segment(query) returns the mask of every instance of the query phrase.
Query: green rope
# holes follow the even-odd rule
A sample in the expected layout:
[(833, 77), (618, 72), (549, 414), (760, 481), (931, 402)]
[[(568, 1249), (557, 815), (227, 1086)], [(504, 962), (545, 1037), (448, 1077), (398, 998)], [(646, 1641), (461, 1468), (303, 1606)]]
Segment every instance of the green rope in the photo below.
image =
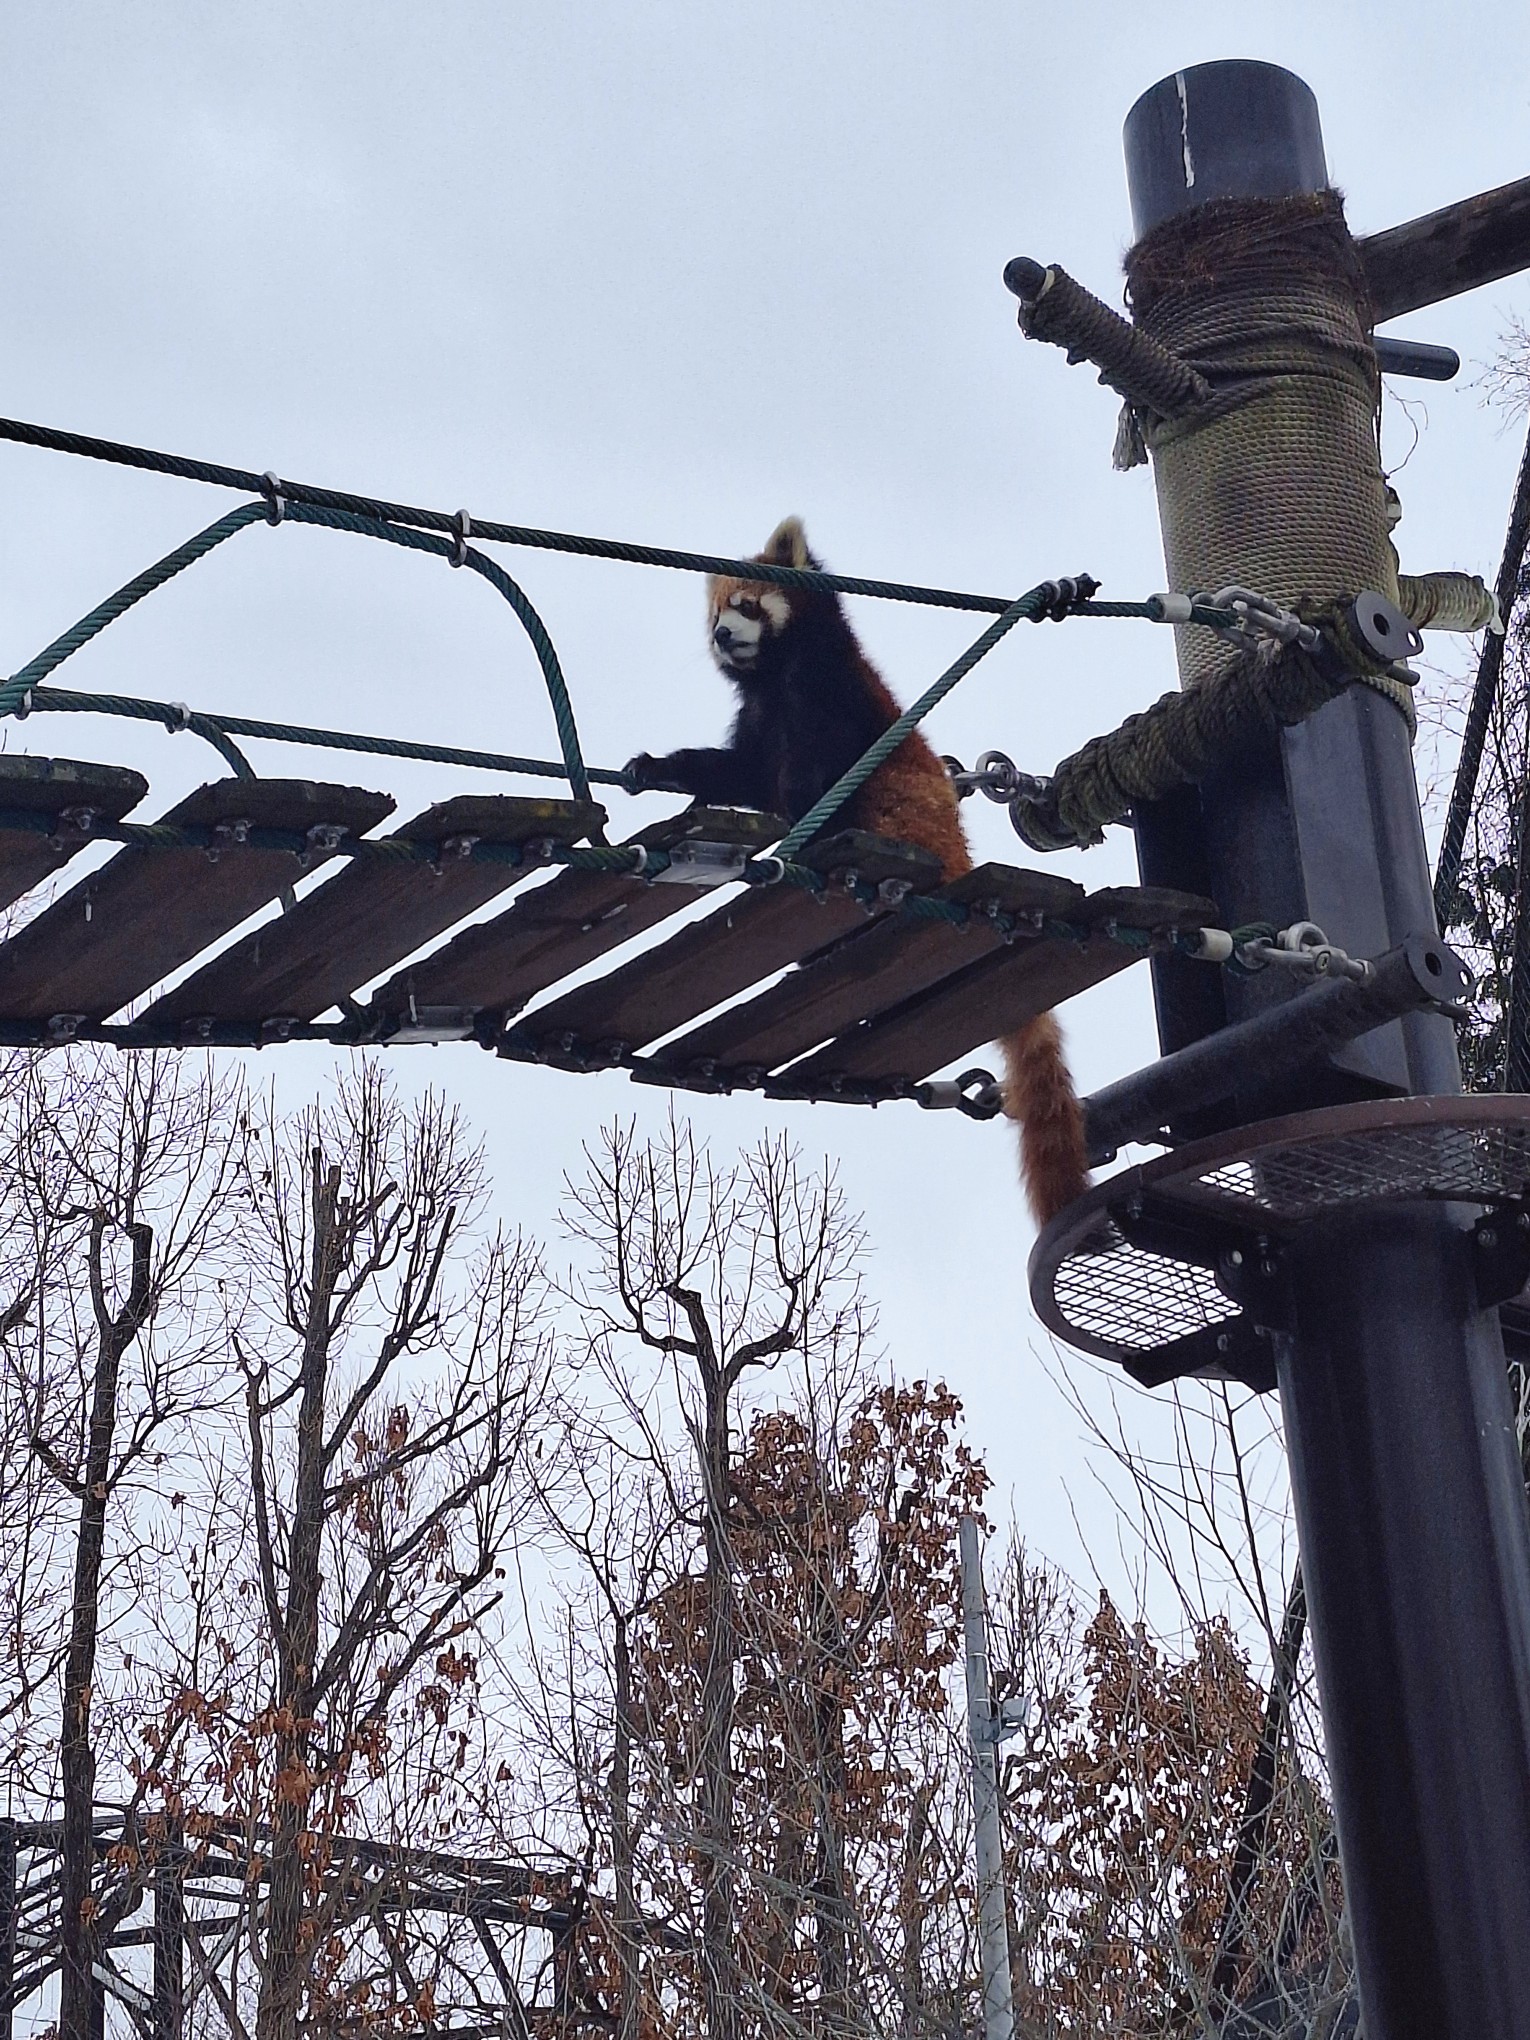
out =
[(265, 504), (245, 504), (220, 519), (139, 574), (63, 633), (0, 687), (0, 717), (16, 712), (28, 691), (125, 612), (248, 525), (268, 518)]
[(1101, 843), (1105, 825), (1123, 820), (1138, 803), (1161, 799), (1179, 787), (1196, 783), (1278, 729), (1305, 720), (1369, 670), (1385, 671), (1355, 638), (1336, 610), (1305, 618), (1318, 623), (1338, 657), (1336, 661), (1316, 658), (1292, 645), (1276, 655), (1247, 655), (1214, 675), (1169, 694), (1065, 759), (1037, 791), (1021, 791), (1009, 809), (1017, 832), (1032, 849), (1050, 851)]
[[(519, 585), (494, 562), (472, 548), (440, 536), (345, 511), (287, 502), (281, 513), (294, 521), (365, 535), (446, 558), (457, 557), (484, 578), (508, 602), (526, 632), (540, 664), (552, 706), (567, 777), (577, 798), (587, 803), (592, 796), (565, 680), (554, 648), (539, 615)], [(0, 687), (0, 717), (23, 711), (30, 689), (132, 607), (205, 556), (230, 537), (253, 523), (273, 520), (270, 500), (240, 506), (177, 548), (123, 586), (66, 631)], [(242, 776), (252, 776), (251, 768), (223, 732), (199, 717), (184, 722), (214, 744)]]
[[(40, 687), (32, 690), (31, 712), (96, 713), (162, 724), (174, 732), (186, 727), (216, 743), (219, 737), (242, 736), (277, 742), (443, 764), (502, 773), (566, 779), (567, 767), (558, 762), (402, 739), (373, 736), (211, 712), (192, 713), (188, 722), (173, 705), (131, 696)], [(587, 766), (589, 781), (630, 790), (623, 772)]]
[(288, 503), (285, 514), (296, 521), (366, 535), (411, 549), (459, 560), (489, 582), (510, 606), (526, 631), (538, 659), (549, 694), (567, 776), (576, 798), (587, 803), (591, 796), (569, 695), (557, 654), (540, 617), (523, 590), (499, 565), (474, 549), (438, 535), (343, 510), (303, 503)]
[(1055, 594), (1055, 585), (1047, 582), (1015, 600), (909, 709), (899, 716), (856, 763), (801, 817), (779, 844), (777, 855), (790, 859), (825, 825), (945, 696), (1020, 621), (1033, 619), (1045, 612), (1048, 599)]

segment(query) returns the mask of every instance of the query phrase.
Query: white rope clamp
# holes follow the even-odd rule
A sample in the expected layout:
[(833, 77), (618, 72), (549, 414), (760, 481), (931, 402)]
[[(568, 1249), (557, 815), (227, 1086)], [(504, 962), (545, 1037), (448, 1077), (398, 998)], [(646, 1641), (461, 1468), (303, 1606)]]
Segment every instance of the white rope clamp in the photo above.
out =
[(274, 526), (279, 525), (286, 516), (288, 504), (280, 479), (274, 471), (268, 470), (262, 475), (262, 491), (266, 499), (266, 514), (268, 523)]
[(452, 518), (453, 537), (451, 550), (448, 556), (450, 566), (460, 568), (466, 564), (468, 555), (468, 540), (472, 532), (472, 520), (466, 509), (459, 509)]

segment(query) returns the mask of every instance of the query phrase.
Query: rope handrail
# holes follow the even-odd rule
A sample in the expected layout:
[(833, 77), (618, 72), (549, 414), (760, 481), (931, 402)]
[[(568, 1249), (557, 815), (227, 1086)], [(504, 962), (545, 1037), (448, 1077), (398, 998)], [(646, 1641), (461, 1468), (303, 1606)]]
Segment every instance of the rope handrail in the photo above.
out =
[[(452, 539), (343, 510), (281, 502), (277, 499), (244, 504), (211, 524), (125, 584), (0, 685), (0, 718), (22, 709), (36, 684), (140, 601), (207, 556), (223, 542), (254, 523), (292, 521), (363, 535), (449, 559), (455, 565), (467, 565), (489, 582), (513, 610), (525, 630), (538, 659), (550, 697), (563, 756), (563, 771), (578, 799), (589, 801), (590, 787), (564, 676), (555, 650), (541, 618), (519, 585), (495, 562), (462, 541), (460, 530)], [(205, 727), (198, 731), (220, 748), (242, 777), (251, 769), (225, 737)]]
[[(490, 542), (703, 574), (724, 574), (792, 587), (829, 589), (839, 593), (920, 605), (1003, 614), (1012, 599), (769, 564), (752, 560), (606, 539), (482, 519), (472, 517), (473, 536)], [(448, 513), (260, 474), (252, 471), (0, 417), (0, 439), (255, 494), (277, 491), (293, 514), (298, 506), (336, 511), (453, 536), (461, 531), (461, 513)]]
[[(0, 438), (224, 486), (251, 489), (259, 498), (236, 507), (126, 583), (0, 685), (0, 716), (43, 710), (115, 714), (191, 730), (213, 745), (241, 778), (255, 775), (233, 738), (235, 734), (567, 778), (577, 799), (589, 802), (592, 779), (635, 791), (625, 772), (589, 771), (584, 762), (566, 682), (545, 625), (524, 591), (500, 566), (468, 543), (467, 535), (701, 572), (729, 572), (757, 580), (995, 613), (995, 620), (788, 832), (778, 854), (788, 861), (830, 820), (938, 703), (1019, 621), (1080, 615), (1226, 626), (1230, 618), (1198, 599), (1150, 597), (1141, 602), (1096, 601), (1097, 585), (1089, 576), (1044, 582), (1017, 599), (978, 596), (709, 555), (693, 554), (472, 520), (464, 511), (451, 516), (58, 430), (0, 418)], [(564, 758), (560, 768), (541, 761), (245, 718), (219, 717), (137, 697), (42, 688), (40, 683), (67, 659), (137, 603), (249, 525), (289, 521), (363, 535), (469, 566), (506, 599), (527, 633), (543, 672)]]
[[(182, 711), (180, 705), (133, 696), (45, 687), (32, 688), (30, 709), (16, 712), (21, 720), (30, 712), (96, 713), (164, 724), (172, 733), (187, 728), (215, 743), (218, 736), (245, 737), (339, 751), (350, 751), (508, 774), (549, 778), (567, 777), (565, 765), (554, 761), (413, 740), (368, 735), (208, 711)], [(627, 789), (627, 779), (621, 771), (586, 766), (589, 782)]]

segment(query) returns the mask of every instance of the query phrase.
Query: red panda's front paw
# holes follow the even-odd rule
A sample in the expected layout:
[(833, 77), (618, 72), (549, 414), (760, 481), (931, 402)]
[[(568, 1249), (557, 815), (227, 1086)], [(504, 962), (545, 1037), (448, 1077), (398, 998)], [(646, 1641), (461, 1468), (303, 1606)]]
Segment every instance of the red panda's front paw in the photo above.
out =
[(662, 761), (647, 752), (641, 752), (629, 759), (622, 769), (622, 779), (633, 791), (654, 790), (657, 786), (659, 773)]

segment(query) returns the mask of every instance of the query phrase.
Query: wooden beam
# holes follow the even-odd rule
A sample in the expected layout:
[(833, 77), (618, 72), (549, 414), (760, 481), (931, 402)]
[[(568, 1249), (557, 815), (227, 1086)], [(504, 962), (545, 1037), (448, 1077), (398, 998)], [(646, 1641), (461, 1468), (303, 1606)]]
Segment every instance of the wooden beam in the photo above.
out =
[[(866, 1080), (923, 1079), (1133, 964), (1143, 953), (1092, 931), (1078, 940), (1045, 935), (1003, 944), (891, 1010), (870, 1017), (789, 1070), (789, 1076), (817, 1084), (839, 1076)], [(1151, 931), (1198, 929), (1216, 916), (1212, 902), (1164, 888), (1110, 888), (1089, 896), (1076, 918), (1104, 931), (1108, 924)]]
[(20, 823), (45, 816), (57, 825), (52, 835), (24, 826), (8, 826), (0, 819), (0, 908), (8, 907), (60, 868), (91, 842), (90, 818), (118, 821), (148, 792), (147, 780), (130, 769), (23, 755), (0, 756), (0, 812), (12, 810)]
[[(744, 1004), (733, 1006), (668, 1044), (654, 1063), (680, 1069), (705, 1061), (733, 1067), (778, 1068), (867, 1017), (884, 1012), (979, 959), (1006, 948), (1005, 937), (993, 920), (977, 913), (964, 925), (892, 915), (865, 927)], [(940, 896), (965, 905), (992, 901), (1008, 913), (1036, 911), (1066, 918), (1083, 910), (1084, 890), (1057, 875), (989, 864), (943, 887)]]
[[(226, 950), (139, 1016), (149, 1026), (181, 1027), (190, 1040), (201, 1023), (246, 1023), (259, 1041), (262, 1022), (280, 1017), (309, 1022), (380, 972), (473, 913), (526, 875), (512, 865), (452, 857), (447, 849), (435, 863), (358, 861)], [(402, 840), (444, 847), (454, 837), (515, 845), (540, 836), (561, 843), (575, 842), (605, 817), (594, 805), (536, 797), (463, 795), (434, 806), (391, 833)]]
[[(332, 853), (319, 845), (306, 853), (231, 844), (228, 849), (128, 847), (77, 884), (0, 948), (0, 1011), (8, 1018), (46, 1020), (57, 1014), (105, 1020), (139, 994), (194, 957)], [(161, 818), (167, 825), (237, 829), (242, 825), (303, 833), (317, 825), (362, 835), (392, 811), (391, 797), (345, 786), (272, 779), (226, 779), (200, 788)]]
[[(783, 885), (749, 890), (615, 970), (532, 1012), (522, 1029), (534, 1041), (555, 1041), (571, 1034), (591, 1046), (619, 1042), (636, 1050), (846, 935), (859, 933), (887, 911), (886, 903), (864, 904), (844, 886), (831, 884), (818, 894)], [(940, 863), (930, 853), (854, 830), (805, 850), (804, 861), (829, 875), (853, 872), (873, 885), (889, 879), (921, 892), (940, 884)]]
[[(367, 1010), (387, 1022), (424, 1009), (461, 1009), (464, 1013), (516, 1010), (532, 996), (695, 902), (699, 893), (683, 884), (654, 884), (633, 873), (567, 869), (540, 886), (524, 888), (503, 914), (464, 930), (439, 950), (404, 968), (374, 993)], [(783, 820), (740, 809), (694, 807), (643, 829), (630, 841), (643, 847), (668, 849), (689, 839), (720, 840), (757, 853), (786, 833)]]
[(1530, 181), (1528, 177), (1447, 206), (1435, 212), (1358, 241), (1377, 324), (1530, 268)]

